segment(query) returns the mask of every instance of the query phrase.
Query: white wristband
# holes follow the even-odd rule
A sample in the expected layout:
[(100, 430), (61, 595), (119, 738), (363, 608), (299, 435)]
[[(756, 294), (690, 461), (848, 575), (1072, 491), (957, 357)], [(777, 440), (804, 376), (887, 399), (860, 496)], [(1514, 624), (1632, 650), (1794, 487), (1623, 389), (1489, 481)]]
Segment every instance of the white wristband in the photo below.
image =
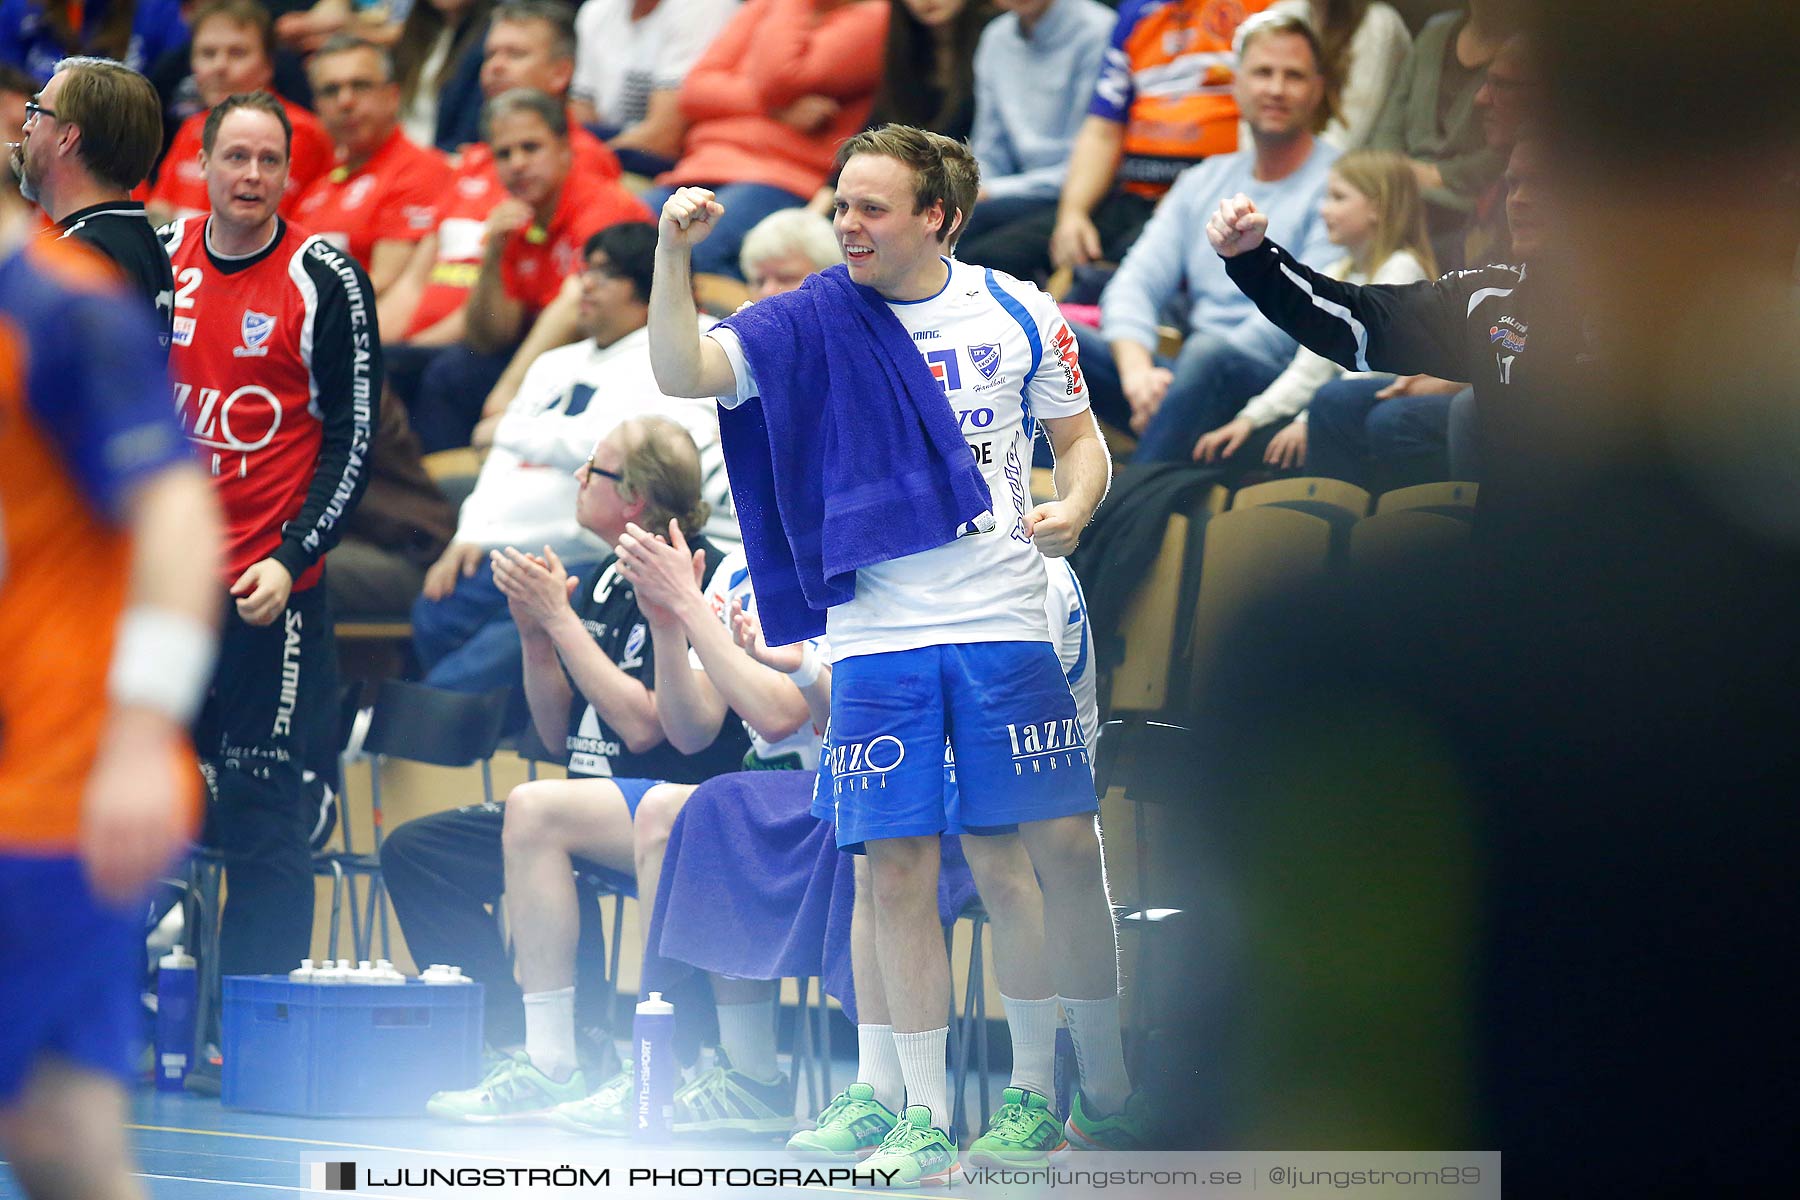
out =
[(121, 617), (108, 679), (109, 695), (115, 705), (142, 705), (158, 710), (182, 725), (190, 723), (200, 707), (211, 679), (217, 648), (217, 634), (213, 629), (185, 615), (141, 604), (130, 609)]
[(798, 667), (786, 674), (798, 688), (805, 689), (817, 682), (824, 664), (816, 649), (811, 643), (803, 643), (802, 661)]

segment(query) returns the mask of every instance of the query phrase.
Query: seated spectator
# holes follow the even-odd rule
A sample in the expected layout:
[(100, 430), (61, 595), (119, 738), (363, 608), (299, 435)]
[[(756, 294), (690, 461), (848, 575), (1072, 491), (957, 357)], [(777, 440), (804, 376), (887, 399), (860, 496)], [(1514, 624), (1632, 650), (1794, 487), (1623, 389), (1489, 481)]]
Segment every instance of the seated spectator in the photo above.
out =
[(604, 137), (628, 171), (651, 178), (672, 168), (679, 156), (687, 123), (681, 112), (679, 91), (689, 71), (737, 10), (737, 0), (589, 0), (576, 15), (577, 61), (571, 93), (575, 118)]
[(77, 0), (0, 0), (0, 63), (20, 68), (41, 84), (49, 81), (61, 59), (72, 56), (93, 56), (114, 59), (142, 73), (163, 54), (181, 46), (189, 33), (179, 0), (111, 0), (103, 4), (84, 4)]
[[(1293, 17), (1261, 15), (1241, 25), (1236, 95), (1254, 142), (1250, 148), (1213, 157), (1180, 177), (1101, 296), (1102, 335), (1078, 328), (1082, 361), (1095, 409), (1105, 419), (1130, 426), (1139, 436), (1136, 462), (1187, 461), (1197, 438), (1271, 384), (1294, 354), (1294, 341), (1264, 319), (1229, 279), (1218, 256), (1205, 245), (1201, 232), (1220, 197), (1241, 192), (1255, 196), (1262, 207), (1277, 209), (1307, 261), (1322, 265), (1335, 258), (1317, 210), (1336, 152), (1312, 134), (1324, 87), (1312, 28)], [(1157, 360), (1158, 326), (1165, 308), (1180, 295), (1189, 303), (1186, 337), (1173, 364)]]
[(681, 91), (682, 112), (689, 122), (682, 158), (645, 199), (657, 211), (679, 185), (711, 187), (727, 211), (718, 228), (695, 250), (695, 274), (738, 278), (738, 249), (746, 232), (771, 211), (805, 204), (826, 180), (837, 145), (864, 127), (881, 74), (881, 55), (889, 8), (883, 0), (747, 0), (689, 73)]
[(1473, 212), (1477, 198), (1503, 174), (1507, 155), (1487, 145), (1475, 100), (1488, 66), (1510, 34), (1517, 17), (1499, 0), (1469, 0), (1467, 12), (1442, 12), (1425, 23), (1392, 87), (1367, 143), (1372, 147), (1396, 151), (1410, 158), (1428, 207), (1428, 220), (1433, 234), (1461, 228)]
[[(538, 739), (567, 756), (570, 778), (534, 782), (515, 789), (504, 807), (475, 806), (423, 818), (397, 828), (381, 847), (384, 877), (409, 946), (421, 961), (456, 961), (487, 987), (487, 1008), (517, 1011), (521, 995), (487, 904), (500, 897), (506, 882), (501, 828), (535, 823), (540, 837), (589, 813), (602, 817), (605, 828), (573, 850), (591, 865), (632, 878), (632, 816), (659, 781), (694, 783), (737, 767), (748, 747), (741, 723), (722, 712), (709, 738), (683, 749), (667, 738), (656, 716), (663, 675), (687, 669), (682, 659), (657, 671), (663, 636), (651, 632), (665, 617), (642, 604), (612, 557), (575, 577), (552, 547), (529, 553), (510, 545), (485, 557), (525, 648), (525, 690)], [(687, 529), (710, 577), (724, 555), (700, 537), (708, 506), (701, 497), (699, 457), (691, 439), (673, 421), (637, 417), (610, 430), (576, 472), (579, 488), (572, 505), (581, 530), (604, 545), (618, 542), (630, 522), (666, 528), (672, 519)], [(534, 907), (530, 890), (520, 889), (508, 898), (515, 937), (529, 930), (546, 936), (520, 942), (520, 973), (534, 992), (555, 991), (536, 983), (546, 964), (529, 956), (540, 948), (550, 971), (567, 969), (576, 930), (573, 887)], [(554, 1018), (554, 1004), (534, 1003), (525, 1009), (528, 1046), (534, 1024)], [(587, 1093), (577, 1073), (559, 1095), (577, 1100)], [(565, 850), (554, 886), (570, 881), (571, 857)], [(522, 835), (509, 829), (505, 837), (509, 857)], [(511, 816), (523, 809), (534, 822)]]
[(437, 151), (420, 147), (406, 137), (398, 122), (400, 93), (387, 50), (352, 35), (338, 35), (327, 41), (309, 60), (308, 69), (321, 121), (334, 142), (337, 165), (306, 188), (295, 211), (295, 222), (330, 241), (365, 266), (377, 298), (397, 281), (414, 247), (430, 231), (437, 202), (450, 185), (452, 169)]
[[(144, 72), (156, 89), (163, 107), (163, 143), (158, 156), (160, 162), (181, 126), (196, 113), (206, 111), (193, 71), (191, 32), (194, 14), (204, 6), (203, 0), (181, 0), (181, 8), (188, 31), (178, 44), (150, 60)], [(271, 90), (302, 108), (311, 108), (311, 95), (301, 55), (277, 44), (274, 54)]]
[(1087, 109), (1116, 14), (1097, 0), (994, 0), (1002, 12), (981, 34), (974, 60), (974, 121), (969, 143), (980, 163), (982, 185), (977, 204), (962, 234), (960, 257), (969, 262), (988, 266), (985, 233), (1031, 218), (1053, 217), (1074, 140)]
[[(496, 97), (486, 105), (486, 147), (504, 195), (489, 205), (485, 178), (480, 194), (470, 194), (459, 181), (450, 212), (485, 210), (485, 219), (446, 215), (438, 222), (438, 246), (420, 245), (408, 269), (416, 272), (431, 254), (433, 279), (448, 256), (474, 253), (475, 261), (445, 283), (423, 293), (408, 340), (431, 360), (433, 347), (456, 342), (405, 401), (426, 452), (468, 444), (485, 399), (540, 310), (555, 298), (565, 279), (575, 271), (588, 236), (609, 225), (648, 218), (645, 206), (616, 183), (576, 169), (565, 108), (547, 93), (516, 88)], [(436, 298), (461, 297), (460, 307), (425, 328), (420, 323), (437, 315)], [(461, 179), (469, 179), (470, 165), (465, 162)]]
[[(1390, 151), (1361, 150), (1339, 157), (1330, 172), (1319, 214), (1330, 242), (1346, 251), (1346, 257), (1324, 269), (1327, 276), (1357, 284), (1398, 285), (1430, 280), (1436, 274), (1424, 223), (1423, 209), (1417, 182), (1406, 160)], [(1308, 404), (1323, 385), (1337, 379), (1366, 381), (1376, 393), (1393, 381), (1388, 375), (1346, 374), (1334, 364), (1302, 346), (1287, 367), (1266, 389), (1246, 402), (1232, 419), (1198, 438), (1191, 457), (1199, 463), (1230, 463), (1240, 467), (1261, 461), (1278, 470), (1308, 466), (1317, 474), (1333, 473), (1308, 462)]]
[(890, 0), (882, 79), (869, 120), (871, 127), (895, 123), (931, 130), (960, 141), (968, 140), (975, 113), (974, 57), (981, 34), (996, 14), (988, 0)]
[(1232, 40), (1239, 22), (1266, 7), (1268, 0), (1245, 0), (1227, 7), (1202, 0), (1126, 0), (1121, 6), (1085, 120), (1077, 133), (1055, 212), (1032, 212), (985, 234), (975, 261), (1027, 280), (1041, 279), (1052, 266), (1080, 267), (1096, 261), (1118, 262), (1122, 259), (1179, 173), (1205, 157), (1229, 153), (1237, 147), (1238, 104), (1234, 98)]
[[(797, 288), (806, 276), (842, 260), (830, 221), (805, 209), (783, 209), (764, 219), (746, 236), (739, 260), (747, 285), (747, 298), (753, 300)], [(491, 444), (495, 424), (516, 396), (525, 373), (540, 354), (581, 338), (579, 308), (582, 291), (580, 276), (566, 280), (557, 298), (545, 309), (486, 401), (482, 420), (471, 437), (471, 444), (481, 449)], [(736, 541), (738, 535), (716, 530), (709, 533), (715, 542)], [(721, 511), (721, 503), (715, 501), (715, 514)]]
[(478, 110), (481, 100), (479, 69), (493, 0), (425, 0), (411, 4), (392, 48), (397, 78), (401, 86), (401, 120), (408, 137), (420, 145), (432, 145), (448, 155), (459, 148), (447, 126), (455, 126), (455, 116), (464, 106)]
[(703, 494), (711, 511), (705, 530), (729, 547), (739, 542), (712, 403), (663, 397), (652, 377), (646, 327), (655, 238), (653, 225), (624, 222), (596, 233), (585, 245), (581, 315), (585, 340), (543, 354), (530, 368), (516, 398), (494, 427), (493, 447), (460, 514), (455, 538), (428, 573), (412, 612), (414, 646), (428, 684), (452, 690), (480, 691), (519, 683), (521, 656), (518, 634), (494, 580), (488, 554), (509, 544), (540, 551), (546, 544), (577, 571), (600, 559), (606, 547), (573, 518), (577, 471), (594, 443), (625, 419), (654, 414), (676, 420), (700, 447)]
[(1327, 87), (1329, 119), (1320, 136), (1328, 144), (1343, 152), (1365, 145), (1413, 42), (1405, 21), (1394, 8), (1380, 0), (1275, 0), (1267, 11), (1300, 17), (1315, 28), (1323, 49)]
[[(267, 10), (256, 0), (214, 0), (196, 13), (192, 23), (191, 66), (203, 108), (182, 122), (145, 201), (151, 223), (160, 225), (178, 217), (206, 214), (209, 206), (199, 163), (206, 113), (228, 95), (271, 90), (275, 53), (271, 21)], [(312, 113), (283, 97), (278, 97), (293, 129), (288, 189), (280, 209), (290, 219), (305, 188), (331, 168), (334, 153), (330, 136)]]
[(313, 54), (334, 37), (346, 33), (384, 47), (391, 45), (398, 36), (399, 24), (388, 5), (363, 4), (352, 0), (316, 0), (311, 6), (293, 8), (276, 16), (274, 27), (278, 42), (307, 55)]
[[(573, 7), (562, 0), (498, 0), (488, 14), (481, 58), (465, 57), (455, 77), (447, 79), (440, 90), (436, 140), (440, 148), (455, 149), (481, 141), (481, 108), (484, 101), (514, 87), (529, 86), (566, 98), (573, 77), (576, 47)], [(615, 156), (599, 140), (581, 131), (582, 157), (596, 153), (604, 174), (616, 178), (620, 170)]]
[[(487, 218), (506, 195), (490, 147), (480, 142), (478, 121), (468, 137), (454, 137), (462, 145), (453, 185), (438, 203), (433, 229), (416, 247), (400, 280), (381, 297), (379, 317), (388, 358), (388, 386), (413, 414), (414, 425), (427, 452), (467, 444), (481, 402), (506, 367), (509, 355), (485, 353), (465, 346), (467, 300), (482, 264)], [(475, 112), (479, 115), (482, 94), (490, 99), (514, 88), (529, 88), (564, 98), (573, 73), (574, 34), (570, 9), (552, 0), (514, 0), (496, 7), (484, 36), (482, 56), (470, 60), (479, 70)], [(645, 219), (649, 211), (616, 182), (621, 172), (612, 150), (577, 124), (567, 133), (575, 173), (600, 181), (609, 221)]]
[[(1522, 126), (1540, 108), (1536, 68), (1528, 40), (1522, 35), (1508, 39), (1489, 65), (1483, 86), (1476, 92), (1475, 103), (1480, 113), (1484, 139), (1490, 149), (1509, 155)], [(1506, 183), (1504, 174), (1476, 199), (1474, 210), (1460, 240), (1450, 239), (1451, 269), (1471, 269), (1512, 258), (1505, 211)]]
[[(1411, 374), (1398, 377), (1374, 376), (1359, 383), (1349, 378), (1321, 388), (1315, 405), (1312, 472), (1353, 481), (1376, 490), (1445, 478), (1478, 482), (1483, 474), (1473, 387), (1429, 375)], [(1496, 56), (1476, 97), (1487, 145), (1496, 153), (1509, 154), (1538, 98), (1534, 65), (1525, 38), (1513, 37)], [(1503, 176), (1477, 200), (1473, 218), (1460, 238), (1445, 239), (1459, 253), (1458, 269), (1476, 269), (1511, 259), (1513, 248), (1508, 222), (1508, 176)]]
[(809, 275), (843, 260), (842, 254), (829, 221), (803, 209), (790, 209), (771, 214), (756, 225), (744, 238), (740, 252), (740, 266), (753, 301), (793, 290)]

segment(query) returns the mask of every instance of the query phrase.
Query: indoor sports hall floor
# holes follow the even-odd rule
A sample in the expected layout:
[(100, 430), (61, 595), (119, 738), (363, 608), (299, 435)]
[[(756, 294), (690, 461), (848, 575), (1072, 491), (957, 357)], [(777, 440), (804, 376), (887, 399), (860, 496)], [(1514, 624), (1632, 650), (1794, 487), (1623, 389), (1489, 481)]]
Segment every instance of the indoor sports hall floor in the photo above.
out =
[[(613, 1167), (613, 1187), (583, 1194), (621, 1197), (652, 1192), (626, 1189), (621, 1165), (633, 1151), (631, 1142), (579, 1137), (549, 1126), (530, 1124), (482, 1126), (454, 1125), (425, 1118), (333, 1119), (271, 1115), (226, 1110), (218, 1100), (180, 1093), (164, 1095), (143, 1087), (133, 1094), (130, 1133), (146, 1191), (153, 1200), (269, 1200), (284, 1196), (325, 1195), (308, 1187), (308, 1162), (423, 1153), (418, 1163), (441, 1167), (554, 1167), (564, 1164)], [(704, 1161), (723, 1166), (816, 1166), (781, 1154), (779, 1140), (708, 1143), (704, 1159), (684, 1141), (653, 1161), (658, 1169)], [(757, 1189), (761, 1197), (859, 1195), (851, 1188)], [(0, 1199), (22, 1198), (24, 1193), (9, 1169), (0, 1164)], [(833, 1065), (834, 1087), (854, 1078), (854, 1058), (837, 1058)], [(538, 1188), (518, 1195), (568, 1195), (570, 1191)], [(1006, 1078), (997, 1076), (989, 1081), (996, 1104)], [(379, 1196), (402, 1197), (405, 1189), (381, 1189)], [(970, 1104), (977, 1103), (975, 1080), (969, 1081)], [(899, 1197), (907, 1193), (882, 1190), (881, 1195)]]

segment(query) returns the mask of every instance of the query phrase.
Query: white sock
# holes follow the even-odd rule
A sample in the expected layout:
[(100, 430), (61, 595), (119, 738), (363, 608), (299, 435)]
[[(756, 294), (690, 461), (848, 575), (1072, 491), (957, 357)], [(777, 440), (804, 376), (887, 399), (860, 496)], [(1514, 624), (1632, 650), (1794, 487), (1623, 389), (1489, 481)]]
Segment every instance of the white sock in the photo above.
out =
[(1001, 994), (1012, 1044), (1012, 1061), (1011, 1086), (1030, 1090), (1053, 1100), (1053, 1066), (1056, 1032), (1059, 1026), (1057, 997), (1053, 996), (1039, 1000), (1019, 1000)]
[(858, 1024), (859, 1059), (856, 1081), (867, 1084), (874, 1090), (874, 1099), (894, 1113), (900, 1113), (905, 1098), (905, 1083), (893, 1028), (890, 1024), (873, 1025)]
[(1116, 995), (1108, 998), (1088, 1000), (1060, 998), (1066, 1014), (1077, 1059), (1084, 1112), (1092, 1116), (1111, 1116), (1122, 1110), (1131, 1088), (1123, 1056), (1119, 1010), (1119, 999)]
[(566, 1082), (578, 1064), (574, 1035), (574, 987), (570, 986), (550, 991), (525, 994), (526, 1050), (535, 1068), (556, 1082)]
[(946, 1052), (949, 1029), (947, 1025), (937, 1029), (911, 1033), (894, 1033), (893, 1038), (900, 1062), (906, 1090), (907, 1106), (922, 1105), (930, 1108), (932, 1125), (947, 1132), (950, 1125)]
[(772, 991), (764, 1000), (717, 1006), (721, 1048), (729, 1058), (733, 1069), (759, 1082), (770, 1082), (779, 1077), (775, 1029), (775, 996)]

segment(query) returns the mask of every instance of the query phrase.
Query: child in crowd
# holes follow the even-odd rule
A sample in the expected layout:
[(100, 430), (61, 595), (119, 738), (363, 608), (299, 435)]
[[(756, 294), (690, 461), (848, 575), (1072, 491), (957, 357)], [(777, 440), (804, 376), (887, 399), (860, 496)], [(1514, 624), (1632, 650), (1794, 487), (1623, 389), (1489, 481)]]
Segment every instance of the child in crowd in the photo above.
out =
[[(1433, 278), (1436, 267), (1425, 231), (1423, 204), (1417, 181), (1405, 157), (1390, 151), (1360, 150), (1345, 155), (1333, 165), (1319, 211), (1331, 242), (1346, 250), (1346, 256), (1326, 269), (1329, 275), (1355, 283), (1404, 284)], [(1250, 399), (1233, 419), (1199, 437), (1191, 455), (1196, 462), (1247, 465), (1260, 461), (1281, 469), (1305, 466), (1307, 451), (1307, 408), (1317, 390), (1342, 376), (1359, 382), (1371, 397), (1392, 381), (1388, 375), (1350, 375), (1323, 357), (1301, 347), (1287, 368), (1260, 394)]]

